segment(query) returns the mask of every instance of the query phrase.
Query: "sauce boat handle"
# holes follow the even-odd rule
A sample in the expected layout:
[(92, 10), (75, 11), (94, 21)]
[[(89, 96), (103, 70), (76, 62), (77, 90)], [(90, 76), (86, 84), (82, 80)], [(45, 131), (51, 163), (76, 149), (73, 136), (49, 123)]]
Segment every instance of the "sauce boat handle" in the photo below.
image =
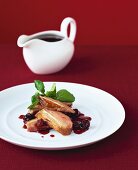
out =
[[(64, 19), (61, 24), (60, 30), (62, 34), (66, 37), (68, 37), (73, 43), (76, 35), (76, 30), (77, 30), (76, 26), (76, 22), (73, 18), (69, 17), (68, 17)], [(70, 30), (69, 37), (68, 36), (68, 27), (70, 24)]]

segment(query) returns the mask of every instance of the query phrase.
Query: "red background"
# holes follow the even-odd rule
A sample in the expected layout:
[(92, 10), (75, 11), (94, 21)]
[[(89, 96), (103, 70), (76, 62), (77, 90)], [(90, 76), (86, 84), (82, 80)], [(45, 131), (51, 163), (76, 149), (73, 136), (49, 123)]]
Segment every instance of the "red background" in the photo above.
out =
[(66, 17), (70, 16), (76, 19), (78, 27), (76, 42), (79, 45), (138, 45), (138, 4), (137, 0), (118, 0), (114, 1), (108, 0), (87, 0), (83, 1), (79, 0), (68, 0), (70, 1), (60, 0), (25, 0), (21, 1), (17, 0), (0, 0), (0, 43), (4, 43), (11, 42), (15, 43), (17, 38), (21, 34), (30, 34), (41, 31), (52, 29), (59, 29), (61, 21)]
[[(0, 140), (0, 169), (3, 170), (60, 170), (90, 170), (134, 170), (138, 169), (138, 165), (137, 161), (138, 155), (138, 105), (138, 60), (138, 0), (93, 0), (56, 0), (0, 0), (0, 75), (1, 81), (0, 86), (0, 90), (20, 84), (32, 82), (37, 79), (44, 81), (54, 81), (73, 82), (90, 85), (104, 90), (110, 93), (119, 99), (125, 108), (126, 114), (126, 118), (122, 127), (114, 134), (102, 141), (86, 147), (78, 149), (65, 151), (41, 151), (28, 149), (16, 146), (2, 140)], [(55, 29), (59, 29), (61, 21), (68, 15), (76, 19), (78, 28), (76, 42), (76, 48), (74, 57), (69, 65), (63, 71), (50, 75), (34, 75), (27, 67), (22, 56), (22, 49), (18, 48), (16, 44), (17, 37), (22, 34), (30, 34), (44, 30)], [(102, 46), (92, 46), (94, 45), (104, 45)]]

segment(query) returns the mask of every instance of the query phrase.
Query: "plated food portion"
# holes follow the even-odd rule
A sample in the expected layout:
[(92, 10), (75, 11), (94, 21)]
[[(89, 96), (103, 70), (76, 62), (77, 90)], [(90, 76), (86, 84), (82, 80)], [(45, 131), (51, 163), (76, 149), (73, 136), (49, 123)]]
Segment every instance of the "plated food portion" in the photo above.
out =
[[(56, 82), (57, 90), (54, 83), (53, 88), (51, 90), (52, 82), (44, 82), (46, 90), (42, 87), (43, 82), (35, 94), (34, 83), (23, 84), (8, 88), (0, 92), (0, 100), (1, 102), (0, 107), (1, 111), (0, 116), (0, 138), (6, 141), (16, 145), (28, 148), (43, 150), (60, 150), (71, 149), (80, 147), (95, 143), (104, 139), (110, 135), (114, 133), (120, 128), (123, 123), (125, 119), (125, 112), (124, 108), (120, 102), (116, 98), (110, 94), (100, 89), (93, 87), (81, 84), (66, 82)], [(42, 110), (42, 102), (40, 104), (40, 99), (44, 98), (53, 99), (67, 105), (76, 112), (74, 113), (65, 112), (61, 111), (53, 110), (54, 107), (50, 110), (50, 105), (44, 108), (43, 109), (48, 109), (48, 111), (57, 111), (69, 117), (72, 123), (71, 135), (65, 136), (65, 137), (60, 133), (56, 131), (55, 126), (53, 128), (49, 122), (38, 118), (35, 115)], [(23, 125), (27, 128), (27, 124), (35, 119), (35, 118), (39, 119), (34, 124), (34, 126), (28, 125), (28, 129), (24, 129)], [(77, 109), (84, 113), (88, 116), (92, 117), (92, 121), (89, 120), (89, 118), (79, 112)], [(32, 95), (32, 102), (27, 111), (28, 103)], [(29, 132), (29, 127), (35, 127), (34, 132)], [(46, 135), (39, 134), (41, 133), (48, 133), (49, 128), (50, 133)], [(84, 130), (84, 133), (80, 135), (74, 133), (82, 133)], [(35, 80), (35, 85), (40, 83)], [(52, 124), (52, 126), (54, 121), (51, 119)], [(42, 92), (39, 92), (41, 88)], [(69, 93), (65, 90), (69, 90)], [(70, 93), (73, 93), (74, 97)], [(88, 127), (89, 129), (85, 131)]]
[(62, 90), (57, 91), (55, 82), (49, 91), (46, 91), (45, 88), (44, 83), (39, 80), (35, 80), (34, 83), (37, 90), (37, 91), (31, 98), (31, 104), (28, 108), (28, 112), (24, 115), (20, 115), (19, 118), (23, 120), (24, 126), (23, 124), (23, 128), (27, 129), (28, 132), (38, 132), (42, 134), (47, 134), (52, 129), (53, 129), (61, 134), (65, 136), (69, 135), (73, 132), (77, 134), (79, 134), (83, 133), (89, 129), (90, 125), (91, 117), (86, 116), (77, 109), (73, 109), (73, 103), (75, 100), (75, 96), (65, 89), (60, 89)]

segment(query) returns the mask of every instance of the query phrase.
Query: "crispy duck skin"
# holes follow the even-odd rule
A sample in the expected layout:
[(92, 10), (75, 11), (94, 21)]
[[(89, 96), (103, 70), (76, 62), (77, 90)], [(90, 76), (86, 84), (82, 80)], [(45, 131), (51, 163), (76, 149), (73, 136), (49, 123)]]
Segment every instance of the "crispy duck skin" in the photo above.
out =
[(54, 129), (63, 135), (70, 135), (70, 134), (72, 130), (72, 122), (70, 118), (64, 114), (60, 112), (56, 111), (52, 111), (47, 109), (43, 109), (37, 113), (36, 116), (38, 119), (42, 119), (47, 122), (47, 123), (50, 127)]
[(73, 109), (66, 104), (57, 100), (47, 97), (44, 97), (40, 96), (40, 102), (42, 106), (51, 110), (53, 110), (61, 112), (66, 112), (73, 113), (74, 115), (75, 111)]
[(65, 104), (70, 107), (72, 106), (72, 103), (68, 102), (63, 102), (61, 103)]

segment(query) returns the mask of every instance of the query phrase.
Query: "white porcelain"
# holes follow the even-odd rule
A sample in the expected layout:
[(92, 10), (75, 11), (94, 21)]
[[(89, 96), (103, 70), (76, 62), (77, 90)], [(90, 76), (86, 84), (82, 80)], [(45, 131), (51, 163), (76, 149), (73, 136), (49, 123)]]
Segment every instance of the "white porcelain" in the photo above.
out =
[[(51, 30), (37, 33), (32, 35), (22, 35), (18, 38), (17, 43), (18, 47), (23, 47), (23, 53), (24, 59), (27, 65), (30, 69), (33, 72), (37, 74), (49, 74), (57, 72), (61, 70), (67, 66), (67, 65), (71, 60), (74, 53), (74, 41), (76, 34), (76, 23), (74, 19), (69, 17), (63, 20), (61, 24), (61, 28), (60, 31)], [(62, 37), (62, 40), (54, 42), (50, 42), (41, 40), (42, 38), (49, 37), (47, 36)], [(69, 24), (70, 26), (70, 31), (69, 38), (67, 32), (67, 31)]]
[[(84, 133), (79, 135), (72, 133), (68, 136), (63, 136), (57, 132), (53, 130), (48, 134), (43, 137), (41, 134), (33, 132), (27, 132), (27, 130), (22, 128), (23, 124), (22, 120), (17, 117), (22, 114), (27, 114), (27, 108), (30, 104), (31, 97), (35, 92), (35, 88), (33, 83), (16, 86), (5, 90), (0, 92), (0, 111), (1, 109), (0, 116), (0, 138), (11, 143), (24, 147), (36, 149), (47, 150), (57, 150), (70, 149), (80, 147), (87, 145), (92, 144), (107, 137), (112, 134), (120, 128), (124, 121), (125, 117), (125, 112), (123, 107), (121, 103), (114, 97), (108, 93), (100, 89), (89, 86), (74, 83), (56, 82), (57, 90), (63, 89), (63, 88), (68, 90), (73, 93), (76, 99), (73, 105), (73, 107), (78, 109), (87, 116), (91, 116), (92, 118), (90, 129)], [(45, 85), (47, 91), (50, 88), (53, 82), (46, 82)], [(56, 136), (54, 138), (50, 137), (50, 134), (54, 134)], [(79, 88), (79, 93), (77, 92)]]

